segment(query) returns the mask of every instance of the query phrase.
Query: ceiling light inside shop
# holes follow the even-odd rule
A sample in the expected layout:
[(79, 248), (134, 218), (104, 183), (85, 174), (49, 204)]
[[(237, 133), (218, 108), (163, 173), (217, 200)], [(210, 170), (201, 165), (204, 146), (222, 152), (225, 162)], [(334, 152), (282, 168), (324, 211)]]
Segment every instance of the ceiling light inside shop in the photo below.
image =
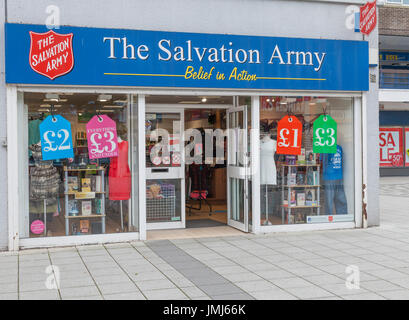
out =
[(102, 113), (112, 113), (116, 111), (114, 110), (104, 109), (102, 110), (97, 110), (97, 112)]
[(108, 101), (112, 99), (112, 95), (104, 95), (102, 94), (98, 96), (98, 101), (103, 102), (104, 102)]
[(38, 109), (38, 112), (48, 112), (51, 110), (47, 109)]
[(201, 100), (202, 104), (203, 103), (207, 102), (207, 98), (203, 97)]
[(43, 108), (49, 108), (52, 106), (49, 104), (41, 104), (40, 107)]
[(48, 93), (47, 93), (45, 97), (46, 99), (43, 101), (49, 100), (47, 101), (52, 101), (56, 102), (59, 101), (59, 96), (58, 94)]
[(47, 102), (66, 102), (69, 100), (65, 99), (60, 99), (56, 100), (52, 99), (45, 99), (42, 101)]

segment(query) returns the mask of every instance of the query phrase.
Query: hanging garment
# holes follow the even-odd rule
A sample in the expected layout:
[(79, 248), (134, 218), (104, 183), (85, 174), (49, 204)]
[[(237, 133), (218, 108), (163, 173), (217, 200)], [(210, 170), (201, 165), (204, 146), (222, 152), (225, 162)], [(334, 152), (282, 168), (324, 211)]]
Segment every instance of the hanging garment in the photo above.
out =
[(128, 141), (118, 142), (118, 149), (119, 153), (118, 157), (111, 158), (110, 166), (109, 171), (109, 200), (126, 200), (130, 199), (131, 191), (131, 174), (130, 169), (128, 163)]
[(30, 176), (30, 197), (37, 200), (44, 199), (49, 199), (53, 198), (56, 200), (59, 190), (60, 176), (56, 169), (53, 165), (53, 161), (42, 161), (42, 155), (41, 146), (37, 144), (35, 145), (31, 145), (29, 148), (32, 152), (35, 163), (35, 167), (31, 169)]
[(265, 185), (277, 185), (277, 177), (275, 161), (274, 157), (277, 147), (277, 141), (272, 139), (268, 137), (262, 139), (260, 143), (260, 167), (261, 165), (260, 174), (260, 184)]
[(337, 144), (337, 152), (334, 154), (322, 154), (323, 168), (323, 180), (342, 180), (343, 178), (343, 163), (342, 165), (343, 157), (343, 151), (341, 146)]
[[(28, 129), (29, 132), (28, 137), (28, 145), (31, 146), (31, 145), (39, 143), (41, 140), (40, 131), (39, 127), (42, 121), (38, 119), (30, 121), (29, 120)], [(32, 154), (32, 152), (29, 148), (29, 158)]]

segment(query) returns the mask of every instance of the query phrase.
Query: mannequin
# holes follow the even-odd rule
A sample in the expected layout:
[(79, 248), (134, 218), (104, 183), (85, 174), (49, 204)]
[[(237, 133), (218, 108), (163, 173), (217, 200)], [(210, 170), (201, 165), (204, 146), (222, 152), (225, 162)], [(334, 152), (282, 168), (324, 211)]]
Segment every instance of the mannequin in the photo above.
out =
[(122, 200), (129, 200), (131, 193), (131, 174), (130, 169), (128, 163), (128, 142), (123, 140), (118, 136), (118, 149), (119, 153), (118, 157), (111, 158), (110, 168), (109, 173), (109, 200), (120, 200), (121, 227), (123, 231)]
[(323, 179), (325, 190), (325, 202), (326, 214), (332, 215), (335, 209), (336, 214), (348, 214), (347, 201), (344, 189), (343, 178), (343, 151), (341, 146), (337, 144), (337, 152), (334, 154), (322, 154), (321, 158), (323, 162)]
[(265, 186), (266, 208), (266, 221), (263, 223), (266, 225), (272, 225), (268, 218), (269, 211), (268, 208), (268, 185), (277, 185), (277, 178), (276, 167), (274, 157), (276, 151), (277, 145), (276, 140), (273, 140), (270, 135), (266, 135), (261, 139), (260, 146), (260, 184)]

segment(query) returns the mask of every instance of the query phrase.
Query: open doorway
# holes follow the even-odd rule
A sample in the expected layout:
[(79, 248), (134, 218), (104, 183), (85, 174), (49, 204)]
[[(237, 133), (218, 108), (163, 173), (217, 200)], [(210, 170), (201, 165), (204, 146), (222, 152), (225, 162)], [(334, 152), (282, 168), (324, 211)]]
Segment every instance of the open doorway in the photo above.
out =
[(200, 228), (215, 227), (227, 225), (227, 139), (225, 135), (226, 125), (226, 109), (221, 109), (208, 108), (204, 109), (185, 109), (184, 114), (185, 124), (185, 132), (190, 135), (190, 140), (185, 142), (187, 147), (191, 142), (192, 148), (185, 147), (188, 153), (185, 158), (190, 161), (185, 161), (186, 197), (186, 228)]

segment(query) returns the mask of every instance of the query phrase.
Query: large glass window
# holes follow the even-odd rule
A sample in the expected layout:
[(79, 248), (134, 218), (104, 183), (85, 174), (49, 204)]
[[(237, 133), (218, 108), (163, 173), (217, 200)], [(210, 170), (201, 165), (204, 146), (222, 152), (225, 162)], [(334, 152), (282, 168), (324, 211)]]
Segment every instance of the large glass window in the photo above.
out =
[[(353, 98), (293, 97), (272, 96), (270, 97), (261, 97), (260, 106), (260, 169), (261, 225), (316, 223), (354, 221), (354, 153)], [(332, 132), (333, 127), (327, 130), (326, 124), (319, 125), (319, 121), (323, 119), (326, 121), (332, 118), (336, 124), (336, 129)], [(322, 127), (317, 133), (314, 140), (314, 122), (316, 129)], [(313, 143), (317, 146), (327, 146), (332, 148), (315, 148)]]
[[(137, 122), (131, 114), (130, 106), (132, 102), (127, 95), (87, 94), (24, 93), (25, 122), (27, 120), (27, 143), (24, 149), (26, 153), (28, 204), (23, 212), (20, 227), (22, 238), (32, 237), (86, 235), (137, 231), (137, 209), (132, 207), (132, 176), (133, 166), (132, 144), (135, 136), (131, 129)], [(64, 150), (73, 149), (72, 157), (65, 156), (48, 158), (49, 150)], [(71, 131), (63, 131), (60, 127), (60, 116), (67, 121)], [(49, 128), (47, 122), (57, 119), (56, 126)], [(98, 125), (90, 125), (94, 119)], [(64, 142), (60, 143), (61, 136)], [(48, 131), (44, 132), (46, 125)]]

